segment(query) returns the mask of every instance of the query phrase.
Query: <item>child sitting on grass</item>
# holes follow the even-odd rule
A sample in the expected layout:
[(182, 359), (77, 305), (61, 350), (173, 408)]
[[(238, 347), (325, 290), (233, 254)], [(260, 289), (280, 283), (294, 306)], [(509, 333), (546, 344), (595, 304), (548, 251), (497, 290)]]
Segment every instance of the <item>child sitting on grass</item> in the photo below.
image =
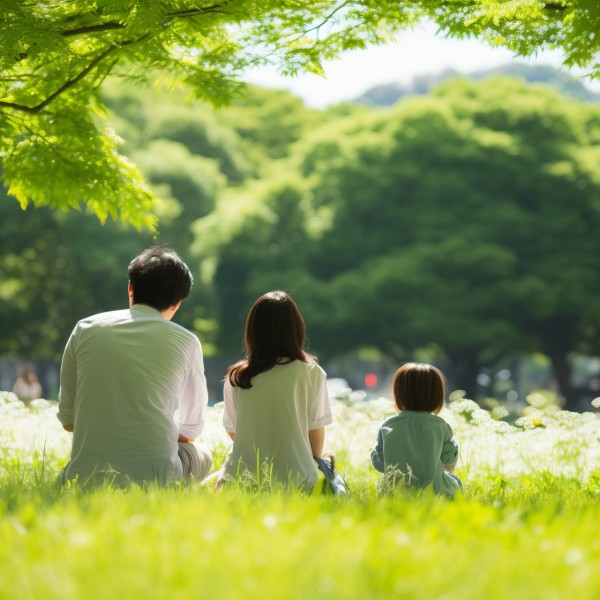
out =
[(453, 433), (449, 424), (437, 415), (443, 407), (445, 396), (445, 380), (441, 371), (432, 365), (421, 363), (407, 363), (398, 369), (393, 379), (393, 395), (398, 414), (386, 420), (380, 427), (377, 442), (371, 453), (371, 459), (375, 469), (391, 477), (400, 474), (408, 486), (422, 489), (432, 484), (434, 493), (452, 496), (463, 486), (460, 480), (453, 472), (458, 457), (458, 447), (453, 438)]

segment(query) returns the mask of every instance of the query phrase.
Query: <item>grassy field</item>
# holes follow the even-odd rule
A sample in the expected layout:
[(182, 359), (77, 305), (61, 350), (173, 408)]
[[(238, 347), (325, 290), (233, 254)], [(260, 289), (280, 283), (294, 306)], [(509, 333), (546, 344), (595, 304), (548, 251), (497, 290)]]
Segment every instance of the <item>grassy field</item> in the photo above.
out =
[[(352, 491), (349, 498), (313, 497), (279, 490), (229, 487), (218, 492), (198, 485), (144, 491), (103, 489), (90, 493), (56, 488), (56, 476), (69, 455), (70, 436), (58, 426), (54, 404), (41, 401), (27, 409), (8, 394), (0, 395), (0, 598), (80, 599), (193, 597), (198, 598), (307, 598), (506, 599), (554, 599), (595, 600), (600, 598), (600, 535), (600, 420), (592, 413), (581, 415), (556, 411), (533, 398), (529, 414), (510, 424), (463, 398), (451, 403), (442, 415), (452, 424), (462, 452), (457, 472), (466, 483), (465, 494), (453, 500), (400, 491), (392, 495), (379, 493), (379, 478), (368, 462), (379, 423), (393, 411), (389, 400), (353, 403), (348, 399), (334, 401), (335, 424), (328, 429), (328, 447), (335, 452)], [(228, 444), (220, 424), (221, 407), (211, 408), (204, 438), (214, 449), (216, 467), (221, 464)]]

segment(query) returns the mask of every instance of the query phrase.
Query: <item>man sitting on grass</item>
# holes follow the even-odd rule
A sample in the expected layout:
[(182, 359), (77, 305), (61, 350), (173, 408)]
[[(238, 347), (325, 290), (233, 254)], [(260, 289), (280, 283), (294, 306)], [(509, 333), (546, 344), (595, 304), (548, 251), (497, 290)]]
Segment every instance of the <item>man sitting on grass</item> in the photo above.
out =
[(192, 278), (189, 268), (174, 251), (153, 246), (143, 252), (129, 264), (129, 309), (98, 314), (82, 320), (77, 324), (66, 345), (61, 368), (58, 417), (65, 430), (73, 432), (72, 455), (62, 474), (63, 482), (75, 480), (82, 485), (107, 481), (117, 484), (155, 482), (162, 484), (183, 478), (203, 479), (211, 468), (212, 458), (209, 449), (193, 442), (202, 430), (208, 398), (201, 346), (196, 335), (170, 321), (191, 290)]

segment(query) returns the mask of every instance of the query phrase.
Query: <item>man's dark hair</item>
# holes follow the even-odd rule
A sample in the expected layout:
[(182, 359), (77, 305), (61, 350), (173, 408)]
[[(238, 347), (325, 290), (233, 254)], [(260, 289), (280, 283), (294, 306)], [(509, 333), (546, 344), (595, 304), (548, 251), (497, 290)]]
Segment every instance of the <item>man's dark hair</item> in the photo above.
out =
[(146, 304), (162, 312), (188, 297), (193, 280), (190, 270), (176, 252), (168, 248), (156, 247), (149, 247), (131, 261), (128, 270), (129, 281), (133, 289), (133, 304)]

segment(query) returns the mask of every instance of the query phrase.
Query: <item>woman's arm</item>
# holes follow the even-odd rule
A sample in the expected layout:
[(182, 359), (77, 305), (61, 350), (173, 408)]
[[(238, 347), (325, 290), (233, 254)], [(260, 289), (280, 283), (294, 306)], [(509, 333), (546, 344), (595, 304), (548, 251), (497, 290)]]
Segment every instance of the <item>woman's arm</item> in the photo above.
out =
[(321, 458), (323, 454), (325, 435), (325, 431), (324, 427), (320, 427), (320, 428), (309, 430), (308, 435), (312, 453), (314, 457)]

